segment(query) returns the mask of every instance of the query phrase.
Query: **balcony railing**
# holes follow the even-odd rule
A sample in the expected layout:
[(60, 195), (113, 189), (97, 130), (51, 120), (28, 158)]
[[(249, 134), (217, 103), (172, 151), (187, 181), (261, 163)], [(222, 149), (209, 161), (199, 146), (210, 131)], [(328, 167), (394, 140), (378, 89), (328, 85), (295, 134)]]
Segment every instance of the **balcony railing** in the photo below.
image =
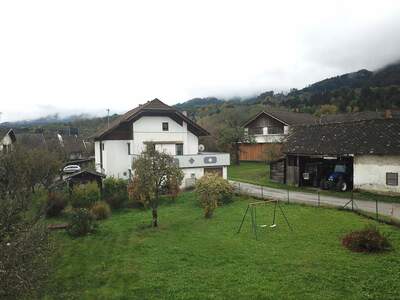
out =
[(226, 166), (230, 165), (230, 153), (221, 153), (204, 152), (194, 155), (186, 155), (174, 156), (174, 157), (178, 163), (180, 168), (204, 167), (222, 166)]
[[(187, 168), (208, 167), (226, 166), (230, 165), (230, 153), (206, 152), (190, 155), (179, 155), (173, 156), (180, 168)], [(135, 158), (139, 157), (139, 155), (130, 155), (132, 163)]]

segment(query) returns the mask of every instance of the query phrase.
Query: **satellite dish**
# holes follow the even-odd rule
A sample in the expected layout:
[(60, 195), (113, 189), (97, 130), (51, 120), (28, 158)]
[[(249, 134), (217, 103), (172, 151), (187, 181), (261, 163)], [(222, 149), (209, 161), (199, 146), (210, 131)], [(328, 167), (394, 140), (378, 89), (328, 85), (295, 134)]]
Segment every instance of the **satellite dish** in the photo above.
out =
[(199, 152), (203, 152), (205, 150), (205, 146), (203, 144), (199, 144), (198, 148)]

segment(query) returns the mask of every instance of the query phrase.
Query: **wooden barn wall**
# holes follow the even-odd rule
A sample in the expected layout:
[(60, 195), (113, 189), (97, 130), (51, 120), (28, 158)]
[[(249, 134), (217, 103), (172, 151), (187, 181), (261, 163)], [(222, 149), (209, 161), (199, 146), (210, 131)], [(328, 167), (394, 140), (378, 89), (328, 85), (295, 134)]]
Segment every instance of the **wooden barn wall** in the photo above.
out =
[(276, 161), (271, 163), (270, 166), (270, 177), (271, 181), (279, 183), (285, 183), (285, 168), (286, 162), (283, 158), (283, 160)]
[(240, 161), (271, 161), (276, 159), (282, 156), (282, 143), (256, 143), (254, 144), (240, 144), (239, 151), (240, 149)]

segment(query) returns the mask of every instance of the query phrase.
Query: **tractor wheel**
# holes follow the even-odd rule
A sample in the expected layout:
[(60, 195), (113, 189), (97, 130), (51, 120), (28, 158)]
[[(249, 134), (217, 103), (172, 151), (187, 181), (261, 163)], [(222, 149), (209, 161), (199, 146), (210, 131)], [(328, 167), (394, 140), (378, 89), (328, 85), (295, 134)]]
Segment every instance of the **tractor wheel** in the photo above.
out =
[(337, 186), (338, 190), (343, 192), (347, 191), (348, 187), (346, 182), (343, 180), (339, 180), (337, 184)]

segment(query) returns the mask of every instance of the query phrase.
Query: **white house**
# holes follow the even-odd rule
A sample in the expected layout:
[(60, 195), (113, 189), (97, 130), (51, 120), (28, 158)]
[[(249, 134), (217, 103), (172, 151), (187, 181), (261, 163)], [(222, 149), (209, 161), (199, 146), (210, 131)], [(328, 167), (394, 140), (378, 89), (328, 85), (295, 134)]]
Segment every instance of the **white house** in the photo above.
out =
[(182, 113), (158, 100), (154, 99), (129, 111), (111, 123), (109, 127), (99, 132), (94, 136), (95, 142), (95, 158), (96, 170), (108, 176), (127, 179), (132, 175), (132, 161), (144, 151), (147, 143), (154, 143), (157, 150), (166, 152), (174, 157), (184, 173), (183, 186), (191, 186), (194, 181), (208, 172), (215, 172), (227, 179), (227, 167), (230, 163), (230, 156), (226, 153), (212, 153), (199, 151), (198, 137), (208, 135), (208, 132)]
[(0, 138), (0, 151), (4, 153), (10, 152), (12, 149), (13, 145), (16, 141), (16, 137), (14, 132), (13, 129), (7, 129), (5, 132), (1, 133)]

